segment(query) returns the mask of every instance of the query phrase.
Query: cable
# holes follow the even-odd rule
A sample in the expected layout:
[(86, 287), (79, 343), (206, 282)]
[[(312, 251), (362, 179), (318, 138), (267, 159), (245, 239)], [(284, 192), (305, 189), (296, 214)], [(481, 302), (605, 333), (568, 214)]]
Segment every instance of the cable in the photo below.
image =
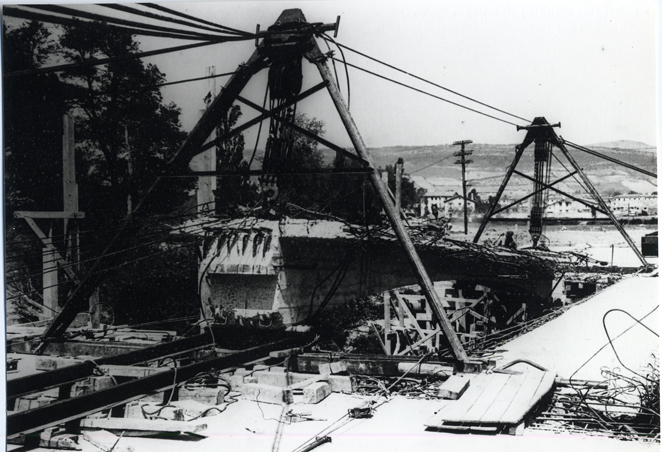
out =
[[(31, 11), (5, 6), (3, 12), (8, 16), (68, 26), (79, 26), (82, 24), (89, 24), (94, 26), (94, 23), (90, 21), (82, 21), (79, 19), (63, 17), (50, 14), (39, 13)], [(165, 38), (192, 40), (206, 40), (209, 38), (200, 37), (193, 35), (187, 35), (133, 28), (114, 25), (106, 25), (109, 29), (124, 33)], [(213, 38), (213, 41), (221, 42), (230, 41), (240, 41), (254, 39), (249, 37), (235, 36), (227, 36), (223, 37)]]
[[(391, 82), (393, 83), (423, 94), (473, 112), (514, 126), (518, 126), (518, 124), (496, 117), (460, 104), (441, 97), (403, 83), (368, 70), (352, 64), (350, 63), (345, 63), (349, 66), (377, 77)], [(337, 61), (341, 61), (335, 58), (331, 58)]]
[[(325, 40), (329, 40), (335, 44), (340, 52), (342, 57), (345, 70), (347, 86), (347, 105), (348, 111), (350, 108), (351, 93), (350, 84), (350, 80), (348, 68), (344, 52), (339, 44), (335, 40), (325, 33), (324, 32), (323, 36)], [(335, 70), (335, 63), (334, 68)], [(336, 76), (337, 79), (337, 73)]]
[(451, 154), (451, 155), (445, 157), (437, 161), (409, 173), (409, 175), (415, 174), (417, 172), (421, 171), (439, 163), (440, 163), (452, 157), (454, 157), (455, 156)]
[(607, 337), (610, 345), (618, 361), (625, 369), (642, 378), (646, 380), (651, 381), (650, 379), (627, 367), (622, 361), (615, 348), (606, 326), (606, 318), (610, 313), (615, 312), (619, 312), (623, 313), (627, 315), (649, 331), (657, 337), (660, 335), (654, 331), (644, 324), (639, 320), (634, 317), (628, 312), (621, 309), (615, 308), (611, 309), (604, 314), (602, 321), (604, 330)]
[(415, 75), (389, 64), (344, 45), (336, 43), (337, 47), (341, 47), (378, 63), (405, 74), (429, 84), (466, 99), (487, 107), (494, 110), (524, 121), (530, 123), (531, 121), (516, 115), (507, 112), (467, 96), (425, 79)]
[(210, 25), (217, 28), (230, 32), (234, 32), (243, 36), (245, 36), (252, 39), (256, 38), (254, 34), (246, 32), (236, 29), (218, 24), (183, 13), (173, 10), (161, 5), (150, 3), (142, 3), (143, 6), (151, 8), (177, 16), (195, 21), (203, 24)]
[[(98, 6), (104, 7), (140, 16), (164, 21), (197, 28), (199, 29), (216, 32), (221, 31), (217, 28), (213, 28), (198, 24), (161, 15), (139, 10), (122, 4), (98, 4)], [(227, 30), (225, 33), (244, 34)]]
[[(144, 91), (153, 90), (156, 88), (161, 88), (161, 87), (174, 85), (205, 80), (227, 76), (236, 74), (238, 72), (230, 72), (209, 76), (186, 79), (171, 82), (167, 82), (151, 85), (147, 85), (139, 87), (133, 88), (128, 88), (120, 90), (112, 91), (113, 94), (119, 93), (139, 91)], [(112, 92), (108, 91), (101, 91), (99, 92), (93, 92), (90, 96), (95, 96), (109, 94)]]
[[(200, 215), (200, 212), (192, 212), (194, 213), (189, 213), (165, 215), (158, 215), (154, 214), (140, 218), (141, 221), (148, 222), (153, 221), (152, 225), (155, 224), (160, 224), (165, 220), (171, 220)], [(111, 232), (114, 232), (123, 228), (124, 226), (115, 227), (106, 229), (87, 230), (79, 231), (78, 234), (80, 238), (87, 235), (93, 235)], [(8, 245), (13, 245), (19, 243), (30, 243), (37, 242), (41, 243), (41, 240), (37, 237), (24, 240), (12, 240), (12, 243), (8, 243)], [(187, 210), (196, 209), (199, 207), (206, 206), (214, 203), (215, 200), (190, 206)], [(58, 241), (55, 239), (64, 239), (68, 236), (65, 234), (57, 234), (52, 237), (53, 241)], [(126, 219), (122, 218), (117, 221), (123, 221)], [(180, 228), (186, 227), (182, 225), (177, 228)], [(212, 221), (220, 221), (218, 218)], [(151, 224), (147, 223), (147, 227)]]
[(571, 142), (563, 139), (564, 138), (560, 137), (562, 143), (570, 146), (574, 148), (611, 162), (652, 177), (657, 178), (657, 174), (640, 168), (633, 165), (605, 155), (596, 151), (590, 149)]
[(142, 58), (190, 49), (217, 44), (220, 42), (201, 42), (197, 43), (160, 49), (152, 51), (140, 52), (120, 57), (95, 59), (82, 62), (59, 65), (35, 69), (16, 71), (4, 74), (4, 77), (11, 77), (37, 74), (54, 72), (58, 72), (81, 67), (102, 65), (113, 62), (124, 61)]
[(658, 305), (641, 318), (636, 321), (639, 323), (636, 323), (631, 326), (614, 338), (605, 344), (599, 349), (588, 359), (579, 367), (573, 373), (569, 378), (569, 381), (572, 382), (572, 377), (587, 364), (599, 353), (608, 346), (614, 341), (623, 335), (646, 318), (649, 316), (659, 308), (659, 305)]
[[(106, 254), (109, 255), (117, 254), (159, 243), (162, 243), (166, 239), (159, 239), (150, 242), (144, 243), (127, 248), (125, 248)], [(96, 256), (90, 259), (81, 260), (74, 263), (59, 265), (59, 268), (63, 268), (72, 267), (79, 264), (96, 260), (98, 256)], [(90, 254), (99, 250), (104, 249), (105, 245), (90, 244), (91, 245), (86, 246), (92, 249), (83, 254)], [(174, 232), (188, 229), (192, 227), (188, 225), (181, 225), (181, 226), (173, 228), (165, 232), (166, 236)], [(218, 223), (218, 219), (214, 218), (195, 225), (196, 229), (206, 224)], [(141, 239), (158, 236), (165, 234), (161, 231), (158, 231), (151, 234), (141, 236)], [(43, 261), (44, 264), (51, 263), (59, 263), (60, 259), (55, 258), (49, 261)], [(37, 274), (27, 275), (29, 276), (37, 276), (42, 273)]]
[[(552, 155), (555, 159), (565, 170), (569, 175), (571, 172), (569, 168), (560, 160), (556, 154), (552, 152)], [(583, 183), (583, 182), (578, 179), (576, 174), (573, 174), (572, 177), (575, 181), (585, 192), (590, 192), (587, 188)]]
[[(129, 264), (137, 262), (142, 260), (151, 258), (171, 251), (189, 247), (198, 245), (194, 243), (192, 244), (187, 244), (181, 245), (174, 247), (155, 253), (144, 256), (115, 265), (109, 267), (98, 271), (93, 271), (86, 275), (86, 277), (93, 275), (96, 275), (106, 273), (111, 270), (125, 266)], [(67, 283), (59, 283), (48, 286), (42, 288), (42, 290), (63, 285)], [(8, 300), (15, 299), (24, 296), (23, 294), (5, 298)]]
[(98, 21), (104, 24), (113, 24), (149, 30), (180, 34), (182, 38), (192, 38), (194, 37), (208, 39), (216, 39), (221, 35), (212, 35), (196, 31), (190, 31), (139, 22), (116, 18), (100, 14), (97, 14), (57, 5), (30, 5), (31, 8), (70, 16)]

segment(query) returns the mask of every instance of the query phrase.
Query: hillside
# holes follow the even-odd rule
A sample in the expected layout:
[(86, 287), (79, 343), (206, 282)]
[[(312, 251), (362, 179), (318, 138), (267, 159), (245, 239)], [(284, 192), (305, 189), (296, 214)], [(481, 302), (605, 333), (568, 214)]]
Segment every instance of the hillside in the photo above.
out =
[[(388, 164), (393, 164), (400, 157), (404, 158), (406, 173), (429, 178), (454, 178), (460, 180), (460, 165), (453, 164), (457, 159), (451, 155), (458, 151), (460, 147), (448, 144), (444, 145), (409, 147), (402, 146), (375, 148), (369, 150), (377, 166), (383, 167)], [(571, 154), (592, 180), (600, 192), (607, 194), (615, 192), (626, 193), (632, 191), (646, 193), (656, 190), (657, 180), (578, 150), (570, 149)], [(488, 183), (500, 183), (515, 154), (515, 145), (473, 144), (467, 148), (474, 151), (471, 158), (473, 162), (467, 167), (467, 178), (475, 184)], [(590, 148), (605, 155), (650, 171), (657, 171), (657, 150), (642, 143), (620, 141), (592, 146)], [(529, 146), (517, 166), (520, 171), (531, 174), (533, 169), (533, 147)], [(552, 165), (553, 174), (559, 177), (565, 174), (565, 169), (558, 160), (553, 160)], [(566, 167), (570, 167), (560, 151), (556, 150), (555, 154)], [(630, 144), (633, 148), (625, 148), (625, 144)], [(581, 187), (575, 186), (577, 192)]]
[[(370, 148), (369, 151), (377, 167), (383, 168), (387, 165), (393, 165), (401, 157), (405, 160), (405, 173), (428, 178), (449, 178), (461, 181), (460, 165), (453, 164), (457, 160), (452, 154), (458, 151), (460, 147), (450, 144), (427, 146), (399, 146)], [(657, 180), (578, 150), (570, 149), (571, 154), (588, 175), (601, 193), (608, 195), (615, 193), (649, 193), (656, 190)], [(473, 185), (488, 184), (500, 184), (508, 167), (512, 163), (516, 144), (477, 144), (468, 145), (467, 150), (473, 150), (472, 163), (467, 166), (467, 178)], [(650, 171), (657, 171), (657, 149), (644, 143), (622, 140), (588, 146), (590, 148), (605, 155)], [(533, 146), (529, 146), (518, 164), (518, 170), (528, 174), (533, 173)], [(566, 174), (564, 167), (557, 160), (553, 160), (552, 167), (553, 177), (561, 177)], [(327, 164), (332, 161), (334, 152), (326, 148), (325, 153)], [(570, 167), (559, 150), (554, 152), (565, 166)], [(580, 193), (584, 191), (576, 184), (572, 185), (570, 191)], [(258, 150), (256, 161), (261, 161), (263, 150)]]

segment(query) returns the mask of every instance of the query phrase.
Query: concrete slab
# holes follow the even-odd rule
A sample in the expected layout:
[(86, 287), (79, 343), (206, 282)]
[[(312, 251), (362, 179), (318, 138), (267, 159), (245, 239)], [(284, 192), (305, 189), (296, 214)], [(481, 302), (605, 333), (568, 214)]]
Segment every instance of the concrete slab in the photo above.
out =
[[(631, 276), (597, 294), (587, 301), (573, 307), (556, 319), (503, 345), (502, 364), (519, 359), (527, 359), (556, 372), (560, 377), (591, 380), (602, 380), (601, 367), (620, 368), (620, 373), (631, 374), (623, 366), (639, 372), (652, 360), (652, 354), (659, 356), (659, 345), (658, 338), (624, 313), (613, 309), (626, 311), (637, 319), (649, 315), (641, 322), (659, 334), (658, 288), (659, 278), (643, 276)], [(609, 343), (605, 327), (622, 362), (620, 363)]]
[(303, 403), (312, 404), (316, 404), (320, 402), (326, 398), (332, 392), (331, 387), (327, 382), (320, 381), (312, 384), (304, 388), (303, 393)]

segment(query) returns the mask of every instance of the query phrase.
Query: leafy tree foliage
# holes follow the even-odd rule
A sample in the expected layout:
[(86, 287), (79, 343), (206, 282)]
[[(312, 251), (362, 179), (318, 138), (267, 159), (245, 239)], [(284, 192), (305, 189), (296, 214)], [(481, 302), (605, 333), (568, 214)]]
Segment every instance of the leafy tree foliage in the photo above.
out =
[[(366, 176), (358, 174), (313, 174), (282, 177), (279, 181), (278, 203), (288, 212), (287, 206), (294, 205), (308, 210), (331, 215), (355, 223), (376, 223), (382, 220), (382, 204)], [(338, 171), (361, 168), (360, 164), (338, 153), (330, 163), (326, 163), (323, 152), (319, 149), (317, 141), (295, 132), (292, 136), (293, 144), (292, 155), (287, 167), (291, 172), (330, 169)], [(418, 203), (423, 193), (417, 190), (412, 181), (407, 178), (402, 179), (402, 205), (406, 210)], [(324, 123), (316, 118), (310, 118), (305, 115), (297, 115), (295, 123), (319, 136), (324, 136)], [(395, 165), (389, 165), (384, 169), (378, 168), (379, 173), (387, 171), (390, 190), (395, 194)]]
[[(107, 57), (115, 59), (104, 66), (78, 66), (64, 72), (63, 77), (77, 92), (73, 105), (76, 118), (76, 134), (80, 159), (79, 164), (81, 204), (90, 212), (89, 221), (101, 225), (112, 219), (122, 218), (127, 212), (127, 200), (130, 194), (133, 200), (141, 199), (185, 138), (179, 120), (180, 110), (173, 104), (165, 105), (160, 91), (151, 87), (165, 81), (165, 76), (154, 64), (146, 64), (138, 58), (126, 58), (138, 52), (138, 45), (131, 35), (100, 24), (64, 27), (60, 42), (63, 58), (72, 63)], [(149, 214), (163, 214), (171, 212), (174, 207), (184, 202), (193, 184), (190, 178), (179, 178), (168, 181), (159, 192), (150, 194), (147, 205), (143, 210)]]
[[(249, 177), (227, 176), (217, 177), (217, 189), (215, 193), (216, 212), (222, 214), (231, 213), (240, 205), (245, 205), (255, 201), (259, 198), (255, 185), (250, 183)], [(217, 169), (231, 171), (247, 171), (250, 163), (244, 159), (244, 151), (245, 143), (243, 134), (237, 134), (226, 140), (217, 147), (216, 162)], [(243, 113), (240, 106), (234, 105), (224, 114), (217, 128), (217, 134), (221, 136), (232, 130)]]
[[(159, 305), (165, 292), (182, 303), (196, 305), (195, 257), (182, 249), (173, 265), (172, 254), (163, 249), (168, 230), (164, 223), (176, 223), (178, 218), (166, 217), (187, 199), (195, 183), (192, 178), (174, 178), (160, 184), (157, 191), (149, 189), (186, 137), (179, 123), (179, 109), (173, 104), (165, 104), (159, 90), (153, 86), (165, 81), (165, 75), (155, 66), (132, 56), (140, 50), (131, 35), (100, 23), (63, 27), (53, 40), (49, 29), (36, 22), (29, 22), (13, 30), (4, 29), (3, 56), (4, 71), (37, 69), (47, 63), (84, 63), (91, 60), (110, 57), (112, 61), (103, 65), (79, 65), (60, 73), (34, 74), (3, 78), (4, 106), (6, 210), (62, 210), (62, 115), (67, 112), (75, 117), (77, 183), (79, 187), (79, 207), (86, 215), (83, 226), (87, 233), (80, 235), (83, 269), (89, 266), (102, 251), (127, 213), (129, 195), (134, 206), (151, 190), (150, 195), (141, 207), (140, 221), (146, 224), (141, 235), (132, 238), (119, 260), (122, 264), (101, 292), (118, 299), (130, 293), (122, 291), (122, 282), (131, 281), (146, 289), (140, 296), (144, 305)], [(29, 230), (24, 234), (34, 240), (28, 244), (39, 259), (42, 247)], [(157, 261), (156, 267), (130, 264), (149, 258)], [(59, 231), (56, 246), (62, 246), (63, 231)], [(34, 278), (36, 285), (35, 297), (39, 290), (39, 278)], [(185, 173), (189, 167), (181, 167), (176, 172)], [(31, 273), (38, 275), (40, 264)], [(17, 221), (13, 227), (25, 227)], [(126, 298), (135, 304), (136, 298)]]
[[(5, 218), (10, 219), (14, 210), (62, 210), (62, 116), (66, 111), (66, 87), (55, 74), (27, 74), (3, 77), (3, 122), (5, 178)], [(37, 69), (46, 62), (56, 45), (42, 23), (30, 21), (12, 30), (3, 27), (4, 42), (2, 47), (3, 70), (6, 74)]]

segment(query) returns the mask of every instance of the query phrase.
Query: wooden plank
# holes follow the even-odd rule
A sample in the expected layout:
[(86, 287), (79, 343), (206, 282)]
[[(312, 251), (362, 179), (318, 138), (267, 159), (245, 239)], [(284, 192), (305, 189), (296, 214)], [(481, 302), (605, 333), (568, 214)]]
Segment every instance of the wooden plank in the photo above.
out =
[(465, 415), (478, 400), (489, 386), (490, 377), (495, 374), (490, 375), (484, 374), (479, 374), (471, 379), (470, 386), (460, 399), (450, 402), (434, 416), (435, 424), (429, 426), (437, 427), (441, 426), (442, 422), (462, 422)]
[(533, 391), (523, 387), (526, 391), (521, 390), (517, 395), (515, 399), (509, 408), (501, 419), (501, 423), (515, 424), (520, 423), (526, 414), (553, 386), (555, 375), (553, 372), (545, 372), (539, 379), (538, 384)]
[(85, 212), (69, 211), (14, 211), (14, 218), (26, 218), (49, 219), (81, 219), (85, 218)]
[(499, 394), (499, 396), (485, 412), (480, 418), (480, 422), (487, 423), (498, 423), (506, 412), (511, 404), (513, 399), (519, 391), (521, 386), (525, 383), (527, 379), (534, 379), (535, 377), (532, 372), (527, 372), (526, 374), (520, 375), (511, 375), (508, 383)]
[(88, 428), (101, 429), (111, 431), (125, 431), (127, 436), (132, 431), (155, 432), (197, 432), (207, 429), (207, 424), (198, 424), (182, 421), (171, 421), (155, 420), (132, 418), (134, 419), (116, 418), (101, 419), (99, 418), (85, 418), (80, 421), (81, 428)]
[(525, 382), (522, 385), (506, 411), (499, 420), (500, 423), (509, 423), (514, 424), (519, 423), (524, 416), (531, 408), (530, 402), (541, 383), (546, 372), (529, 371), (527, 375), (535, 375), (535, 378), (527, 378)]
[(32, 218), (26, 217), (25, 218), (26, 221), (36, 234), (53, 257), (69, 277), (73, 281), (78, 284), (81, 282), (71, 268), (70, 263), (65, 260), (60, 254), (57, 249), (53, 246), (50, 240), (37, 225)]
[(459, 375), (453, 375), (443, 383), (439, 388), (438, 397), (445, 399), (457, 400), (461, 397), (468, 388), (470, 384), (470, 379), (463, 377)]
[(118, 377), (142, 378), (157, 373), (172, 370), (168, 367), (143, 367), (119, 365), (102, 365), (98, 367), (104, 374)]
[(476, 423), (480, 422), (482, 415), (488, 410), (507, 384), (512, 375), (498, 374), (491, 374), (489, 385), (481, 396), (471, 408), (467, 411), (463, 417), (464, 422)]
[(121, 438), (108, 431), (104, 430), (98, 430), (94, 431), (87, 431), (83, 432), (83, 439), (105, 452), (131, 452), (133, 449), (123, 444), (118, 444)]
[(471, 431), (486, 432), (497, 432), (497, 426), (484, 426), (461, 424), (463, 425), (444, 424), (435, 427), (441, 430)]

